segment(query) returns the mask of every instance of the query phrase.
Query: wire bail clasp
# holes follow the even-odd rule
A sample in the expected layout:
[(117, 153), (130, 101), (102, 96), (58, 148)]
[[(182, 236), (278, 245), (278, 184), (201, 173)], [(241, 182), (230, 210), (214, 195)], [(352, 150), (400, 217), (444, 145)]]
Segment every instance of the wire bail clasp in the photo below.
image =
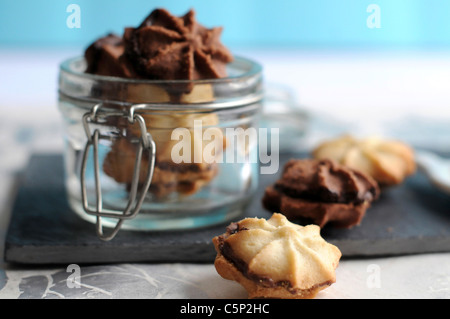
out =
[[(101, 240), (108, 241), (114, 238), (120, 229), (124, 221), (136, 217), (140, 210), (151, 183), (154, 171), (156, 148), (154, 141), (151, 135), (147, 130), (146, 124), (144, 118), (135, 112), (136, 109), (144, 108), (146, 106), (141, 104), (131, 106), (128, 111), (120, 112), (101, 112), (102, 103), (95, 105), (90, 112), (85, 113), (82, 118), (83, 125), (87, 138), (82, 160), (80, 176), (81, 186), (81, 193), (83, 209), (87, 214), (96, 216), (96, 231), (98, 236)], [(91, 134), (90, 124), (98, 122), (112, 116), (126, 118), (130, 124), (138, 124), (140, 129), (141, 135), (138, 148), (136, 154), (133, 176), (127, 206), (123, 211), (103, 208), (102, 191), (100, 179), (99, 146), (99, 141), (102, 137), (99, 129), (95, 129)], [(86, 177), (86, 170), (89, 153), (91, 146), (93, 149), (93, 153), (96, 203), (95, 207), (89, 205), (87, 196)], [(142, 157), (144, 152), (148, 153), (149, 160), (147, 172), (144, 182), (141, 186), (141, 193), (138, 194), (139, 179), (141, 167)], [(112, 218), (118, 220), (110, 235), (106, 235), (103, 230), (102, 217)]]

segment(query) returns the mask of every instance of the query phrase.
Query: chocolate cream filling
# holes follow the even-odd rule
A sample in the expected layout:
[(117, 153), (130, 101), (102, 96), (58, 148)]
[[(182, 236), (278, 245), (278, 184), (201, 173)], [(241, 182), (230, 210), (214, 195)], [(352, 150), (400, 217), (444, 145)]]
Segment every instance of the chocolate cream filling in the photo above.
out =
[(312, 202), (335, 203), (353, 204), (358, 205), (377, 198), (379, 192), (378, 185), (368, 177), (361, 173), (335, 163), (329, 160), (313, 161), (315, 160), (292, 160), (285, 165), (282, 178), (275, 183), (274, 187), (278, 192), (295, 199), (301, 199)]

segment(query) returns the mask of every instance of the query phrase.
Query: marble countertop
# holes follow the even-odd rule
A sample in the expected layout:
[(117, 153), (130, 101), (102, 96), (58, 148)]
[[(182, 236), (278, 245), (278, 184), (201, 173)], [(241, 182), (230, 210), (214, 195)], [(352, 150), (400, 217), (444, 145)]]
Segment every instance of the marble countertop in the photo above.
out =
[[(450, 81), (450, 54), (443, 52), (405, 52), (387, 53), (365, 52), (336, 52), (245, 50), (239, 54), (253, 56), (264, 65), (266, 81), (289, 86), (297, 96), (300, 107), (310, 115), (311, 121), (304, 143), (305, 148), (311, 147), (320, 139), (346, 131), (359, 134), (381, 134), (404, 139), (416, 146), (429, 146), (441, 150), (450, 150), (450, 110), (448, 106)], [(35, 268), (10, 265), (0, 262), (0, 298), (246, 298), (246, 293), (240, 285), (223, 279), (217, 274), (212, 264), (129, 264), (78, 266), (42, 267)], [(61, 119), (56, 106), (57, 90), (57, 62), (71, 55), (66, 51), (34, 51), (0, 50), (0, 108), (2, 112), (0, 119), (0, 247), (1, 254), (15, 192), (16, 176), (25, 166), (30, 155), (35, 152), (63, 152)], [(342, 260), (337, 270), (337, 282), (319, 294), (317, 298), (450, 298), (450, 253), (441, 253), (381, 258)], [(71, 281), (75, 273), (79, 275), (80, 286), (75, 288)]]

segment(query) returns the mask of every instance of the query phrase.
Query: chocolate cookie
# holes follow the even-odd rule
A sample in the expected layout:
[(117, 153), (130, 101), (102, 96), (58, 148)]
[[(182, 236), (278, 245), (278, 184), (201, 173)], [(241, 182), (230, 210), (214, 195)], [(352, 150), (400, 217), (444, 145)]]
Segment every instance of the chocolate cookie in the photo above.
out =
[(282, 176), (274, 185), (267, 188), (263, 200), (263, 205), (268, 211), (281, 213), (290, 219), (296, 219), (303, 223), (313, 223), (322, 227), (329, 223), (339, 227), (349, 228), (359, 224), (371, 202), (379, 197), (379, 189), (377, 183), (371, 177), (330, 160), (323, 160), (306, 159), (302, 160), (290, 160), (285, 166)]

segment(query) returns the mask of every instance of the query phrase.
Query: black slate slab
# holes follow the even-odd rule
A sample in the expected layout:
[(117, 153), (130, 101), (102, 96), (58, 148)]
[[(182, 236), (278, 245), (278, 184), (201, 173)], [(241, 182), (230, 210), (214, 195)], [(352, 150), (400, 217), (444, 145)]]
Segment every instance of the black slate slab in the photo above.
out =
[[(13, 209), (5, 245), (5, 261), (26, 264), (71, 264), (130, 262), (213, 262), (215, 254), (211, 239), (215, 236), (224, 232), (226, 224), (203, 229), (186, 231), (147, 232), (120, 231), (116, 238), (109, 242), (103, 242), (97, 239), (93, 225), (83, 220), (73, 213), (67, 203), (63, 183), (63, 164), (61, 155), (35, 155), (31, 159), (18, 192)], [(353, 257), (410, 254), (450, 251), (450, 196), (441, 193), (431, 186), (422, 174), (418, 173), (402, 185), (385, 191), (380, 198), (367, 212), (360, 226), (348, 230), (342, 229), (324, 228), (321, 233), (326, 240), (338, 246), (345, 257)], [(270, 218), (270, 214), (262, 208), (260, 200), (266, 186), (274, 182), (278, 176), (263, 175), (255, 199), (246, 212), (245, 216)], [(284, 161), (296, 155), (287, 155), (282, 157), (282, 165)]]

